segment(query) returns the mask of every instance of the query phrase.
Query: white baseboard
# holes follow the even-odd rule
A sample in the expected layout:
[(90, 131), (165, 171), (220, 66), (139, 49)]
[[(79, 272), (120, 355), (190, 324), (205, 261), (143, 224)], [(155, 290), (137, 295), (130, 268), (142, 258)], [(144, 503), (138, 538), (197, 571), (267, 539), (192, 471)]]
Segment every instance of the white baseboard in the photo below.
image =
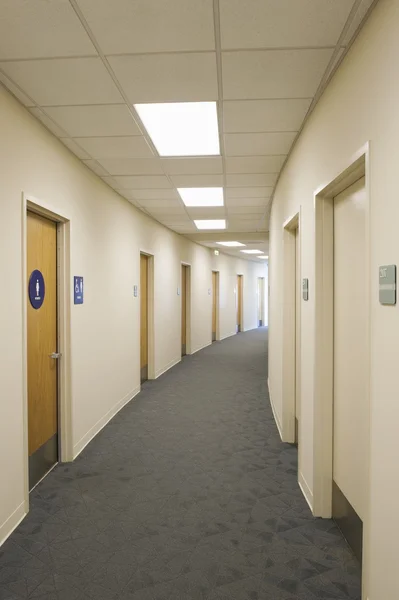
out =
[(269, 393), (269, 399), (272, 410), (273, 416), (281, 439), (283, 442), (282, 427), (282, 426), (279, 418), (274, 406), (271, 395), (270, 390), (269, 382), (269, 378), (268, 377), (267, 382)]
[(181, 357), (177, 357), (179, 358), (173, 360), (164, 367), (155, 372), (155, 378), (156, 379), (180, 362), (181, 362)]
[(299, 471), (298, 476), (298, 483), (301, 490), (313, 514), (313, 494), (303, 475), (301, 471)]
[(121, 400), (114, 405), (79, 441), (74, 445), (73, 450), (74, 460), (90, 442), (121, 409), (140, 392), (140, 385), (131, 392)]
[(220, 338), (218, 341), (222, 341), (226, 339), (235, 335), (236, 335), (236, 334), (235, 330), (234, 332), (231, 332), (221, 337)]
[(4, 522), (0, 527), (0, 547), (18, 526), (22, 520), (23, 520), (27, 513), (25, 509), (25, 502), (22, 502), (17, 508)]
[(190, 354), (191, 355), (195, 354), (195, 353), (200, 351), (209, 346), (212, 345), (212, 341), (211, 341), (199, 347), (192, 350)]

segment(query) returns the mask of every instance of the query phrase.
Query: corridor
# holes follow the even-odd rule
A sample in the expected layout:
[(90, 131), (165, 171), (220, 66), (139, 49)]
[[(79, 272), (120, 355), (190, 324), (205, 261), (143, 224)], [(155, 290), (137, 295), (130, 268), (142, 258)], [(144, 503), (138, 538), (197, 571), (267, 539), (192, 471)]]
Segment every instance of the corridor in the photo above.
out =
[(32, 493), (30, 513), (0, 549), (0, 600), (35, 598), (45, 600), (307, 600), (360, 599), (360, 570), (337, 527), (329, 520), (313, 519), (297, 483), (297, 450), (280, 441), (268, 400), (267, 385), (267, 329), (260, 328), (217, 343), (190, 357), (158, 379), (147, 383), (140, 394), (112, 420), (72, 464), (59, 465)]

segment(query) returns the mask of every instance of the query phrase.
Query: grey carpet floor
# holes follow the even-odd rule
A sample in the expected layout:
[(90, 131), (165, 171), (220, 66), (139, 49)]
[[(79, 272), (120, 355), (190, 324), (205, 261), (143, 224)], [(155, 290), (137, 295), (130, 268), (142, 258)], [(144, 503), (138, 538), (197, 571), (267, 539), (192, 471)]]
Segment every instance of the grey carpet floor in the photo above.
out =
[(156, 381), (148, 382), (139, 396), (119, 413), (72, 464), (59, 465), (31, 494), (31, 512), (0, 550), (0, 600), (40, 599), (50, 600), (360, 600), (360, 570), (334, 522), (313, 518), (297, 485), (297, 450), (280, 442), (267, 397), (267, 330), (258, 329), (215, 344), (181, 363)]

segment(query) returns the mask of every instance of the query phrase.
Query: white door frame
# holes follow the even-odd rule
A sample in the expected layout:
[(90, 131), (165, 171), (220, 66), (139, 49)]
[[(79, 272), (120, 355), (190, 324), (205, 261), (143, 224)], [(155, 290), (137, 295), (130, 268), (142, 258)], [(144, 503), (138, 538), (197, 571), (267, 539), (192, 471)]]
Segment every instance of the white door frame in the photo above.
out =
[(281, 433), (282, 441), (289, 443), (295, 443), (295, 427), (296, 411), (295, 407), (296, 389), (296, 274), (296, 230), (301, 231), (300, 225), (301, 219), (299, 211), (287, 219), (283, 225), (283, 331), (282, 350), (283, 356), (282, 367), (282, 422)]
[[(181, 267), (187, 267), (186, 276), (186, 355), (191, 355), (191, 270), (192, 266), (190, 262), (181, 261)], [(180, 275), (181, 278), (181, 272)]]
[(57, 307), (58, 321), (57, 325), (58, 349), (62, 356), (58, 366), (58, 411), (59, 441), (59, 462), (69, 462), (73, 460), (72, 413), (71, 382), (71, 309), (70, 236), (71, 222), (67, 214), (62, 214), (46, 202), (22, 192), (21, 220), (22, 234), (22, 308), (23, 312), (22, 327), (23, 362), (23, 438), (24, 460), (23, 470), (24, 474), (24, 497), (25, 511), (29, 512), (29, 463), (28, 440), (28, 382), (27, 369), (28, 365), (27, 354), (27, 296), (26, 292), (27, 270), (27, 211), (33, 212), (57, 223), (57, 294), (58, 302)]
[(218, 270), (212, 269), (212, 273), (215, 273), (216, 275), (215, 279), (216, 283), (216, 301), (215, 299), (216, 305), (216, 341), (220, 341), (220, 337), (219, 316), (219, 302), (220, 302), (219, 298), (220, 292), (219, 293), (220, 279), (220, 271)]

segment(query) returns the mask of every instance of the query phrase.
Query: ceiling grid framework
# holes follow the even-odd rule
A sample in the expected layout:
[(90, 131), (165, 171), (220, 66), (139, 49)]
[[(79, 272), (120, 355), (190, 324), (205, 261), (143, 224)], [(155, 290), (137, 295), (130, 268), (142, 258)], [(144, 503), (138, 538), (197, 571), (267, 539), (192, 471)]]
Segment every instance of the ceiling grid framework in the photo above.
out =
[[(367, 15), (374, 1), (370, 0), (57, 0), (0, 0), (0, 81), (55, 135), (90, 169), (130, 202), (166, 226), (203, 244), (215, 247), (217, 241), (236, 240), (266, 251), (270, 201), (282, 167), (304, 122)], [(160, 157), (135, 108), (135, 104), (161, 102), (217, 102), (220, 156)], [(224, 207), (185, 207), (177, 191), (179, 187), (219, 187), (224, 189)], [(193, 220), (226, 218), (228, 228), (222, 233), (197, 231)], [(222, 249), (237, 256), (240, 249)]]

